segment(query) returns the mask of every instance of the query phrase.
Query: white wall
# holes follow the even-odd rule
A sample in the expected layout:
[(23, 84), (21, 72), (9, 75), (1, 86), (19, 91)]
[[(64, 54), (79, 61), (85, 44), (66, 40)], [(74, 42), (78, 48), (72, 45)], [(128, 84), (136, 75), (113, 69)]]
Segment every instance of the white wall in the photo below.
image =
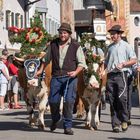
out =
[(134, 40), (136, 37), (140, 37), (140, 24), (139, 22), (139, 26), (136, 26), (134, 23), (134, 19), (135, 17), (139, 17), (140, 20), (140, 12), (138, 13), (136, 13), (130, 14), (130, 24), (129, 28), (130, 32), (130, 42), (129, 42), (134, 49)]
[(74, 0), (74, 10), (84, 9), (83, 4), (83, 0)]
[[(8, 39), (8, 32), (6, 28), (5, 29), (6, 25), (6, 10), (9, 10), (14, 13), (21, 13), (19, 14), (23, 15), (23, 20), (24, 18), (24, 12), (17, 0), (12, 0), (12, 4), (11, 2), (8, 1), (10, 0), (3, 0), (3, 10), (2, 10), (4, 14), (3, 19), (3, 21), (0, 21), (0, 40), (2, 44), (1, 43), (0, 47), (3, 48), (5, 44), (6, 44), (8, 48), (9, 48), (16, 49), (20, 49), (16, 46), (14, 46), (14, 48), (13, 47), (10, 43)], [(24, 21), (23, 22), (24, 24)]]
[(57, 34), (57, 30), (60, 25), (60, 0), (47, 0), (47, 6), (48, 10), (47, 15), (47, 29), (49, 33), (53, 35)]

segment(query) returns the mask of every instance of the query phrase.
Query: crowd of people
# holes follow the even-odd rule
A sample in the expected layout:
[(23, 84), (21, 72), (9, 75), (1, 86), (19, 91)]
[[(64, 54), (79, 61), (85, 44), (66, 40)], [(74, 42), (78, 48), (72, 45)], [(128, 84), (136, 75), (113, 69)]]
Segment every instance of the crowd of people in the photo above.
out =
[[(2, 51), (2, 55), (0, 57), (0, 72), (1, 70), (0, 79), (0, 110), (8, 110), (9, 108), (12, 109), (21, 109), (22, 107), (23, 106), (19, 105), (18, 100), (19, 87), (18, 76), (18, 68), (12, 63), (12, 59), (14, 59), (10, 57), (13, 55), (9, 55), (8, 51), (7, 49), (3, 49)], [(4, 103), (4, 101), (7, 94), (8, 101), (8, 105), (7, 107)]]
[[(72, 31), (70, 25), (66, 23), (62, 23), (59, 29), (58, 28), (59, 37), (53, 40), (47, 48), (46, 53), (46, 57), (42, 60), (43, 62), (38, 71), (36, 75), (40, 75), (44, 70), (45, 66), (52, 60), (52, 76), (50, 89), (49, 102), (52, 120), (50, 130), (53, 131), (57, 128), (58, 123), (61, 117), (59, 110), (62, 95), (64, 99), (63, 106), (63, 121), (64, 133), (69, 135), (73, 135), (74, 133), (72, 129), (72, 117), (73, 109), (76, 97), (77, 83), (77, 75), (83, 70), (87, 68), (85, 57), (82, 48), (76, 40), (72, 39), (71, 35)], [(132, 68), (137, 62), (137, 58), (135, 53), (133, 49), (126, 41), (122, 40), (121, 36), (124, 31), (122, 30), (120, 25), (114, 25), (109, 31), (112, 41), (112, 42), (108, 47), (107, 53), (105, 56), (104, 65), (101, 70), (100, 75), (101, 77), (104, 70), (107, 70), (107, 74), (106, 95), (109, 100), (110, 106), (111, 117), (111, 121), (113, 132), (119, 132), (121, 125), (122, 131), (128, 130), (128, 125), (131, 124), (130, 118), (131, 114), (131, 104), (132, 82)], [(3, 50), (2, 55), (0, 58), (0, 68), (1, 72), (0, 81), (0, 109), (5, 111), (6, 107), (4, 105), (4, 98), (6, 94), (7, 90), (10, 91), (9, 96), (9, 108), (22, 108), (18, 103), (18, 84), (17, 77), (18, 69), (13, 64), (9, 62), (8, 58), (8, 54), (7, 50)], [(14, 104), (12, 104), (11, 96), (12, 94), (14, 98)]]

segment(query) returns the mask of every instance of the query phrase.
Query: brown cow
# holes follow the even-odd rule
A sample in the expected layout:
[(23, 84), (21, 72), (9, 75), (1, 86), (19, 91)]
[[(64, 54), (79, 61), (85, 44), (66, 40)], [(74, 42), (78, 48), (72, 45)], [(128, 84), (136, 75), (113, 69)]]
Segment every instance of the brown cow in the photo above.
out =
[[(51, 70), (50, 72), (51, 63), (50, 65), (48, 65), (46, 69), (45, 69), (47, 77), (45, 80), (40, 81), (40, 85), (37, 84), (39, 83), (38, 79), (33, 79), (29, 80), (26, 76), (24, 67), (19, 70), (19, 82), (21, 86), (24, 90), (26, 97), (25, 99), (27, 107), (27, 110), (29, 114), (29, 124), (32, 126), (36, 124), (36, 120), (38, 123), (38, 127), (44, 130), (45, 129), (44, 118), (44, 114), (46, 110), (46, 105), (48, 101), (49, 87)], [(39, 104), (38, 105), (39, 115), (37, 119), (34, 113), (34, 99), (38, 99), (37, 100)]]
[[(84, 78), (84, 74), (82, 71), (78, 76), (78, 94), (81, 99), (83, 102), (85, 109), (87, 113), (86, 123), (86, 127), (87, 127), (92, 130), (95, 129), (97, 129), (97, 125), (99, 125), (99, 108), (100, 110), (99, 106), (101, 102), (100, 101), (102, 92), (104, 92), (103, 90), (105, 89), (106, 79), (106, 75), (105, 73), (103, 77), (102, 78), (102, 82), (100, 86), (95, 76), (93, 75), (91, 75), (91, 76), (87, 82), (89, 83), (85, 83)], [(79, 103), (79, 112), (78, 111), (76, 112), (80, 114), (77, 114), (78, 118), (79, 116), (83, 116), (84, 112), (83, 114), (84, 109), (83, 108), (83, 104), (81, 107)]]

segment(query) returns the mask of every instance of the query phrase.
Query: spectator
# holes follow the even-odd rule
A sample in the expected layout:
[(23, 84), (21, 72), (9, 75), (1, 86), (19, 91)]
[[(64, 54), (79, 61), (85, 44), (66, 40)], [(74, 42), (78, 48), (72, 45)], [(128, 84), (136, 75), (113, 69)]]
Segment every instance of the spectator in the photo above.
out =
[[(16, 109), (20, 109), (23, 107), (19, 105), (18, 100), (18, 90), (19, 86), (18, 77), (18, 69), (13, 63), (13, 56), (11, 55), (10, 54), (7, 58), (7, 62), (5, 63), (8, 68), (10, 76), (11, 76), (11, 80), (9, 82), (8, 87), (9, 101), (9, 107), (12, 108)], [(14, 106), (12, 103), (12, 96), (13, 98), (14, 102)]]
[(4, 103), (4, 99), (7, 92), (8, 79), (9, 80), (10, 79), (8, 70), (5, 64), (4, 64), (6, 60), (6, 58), (3, 54), (1, 57), (0, 55), (0, 110), (7, 110), (10, 108), (5, 107)]
[[(6, 65), (9, 71), (10, 76), (11, 78), (8, 84), (8, 88), (9, 104), (9, 108), (20, 109), (23, 107), (19, 105), (18, 100), (18, 92), (19, 84), (17, 80), (18, 78), (18, 69), (13, 63), (13, 55), (10, 55), (8, 56), (9, 53), (7, 49), (3, 49), (2, 52), (2, 53), (6, 58), (7, 56), (7, 61), (5, 61), (5, 65)], [(12, 96), (13, 98), (14, 102), (14, 106), (12, 103)]]
[(9, 53), (7, 49), (3, 49), (2, 51), (2, 55), (6, 57), (8, 57)]

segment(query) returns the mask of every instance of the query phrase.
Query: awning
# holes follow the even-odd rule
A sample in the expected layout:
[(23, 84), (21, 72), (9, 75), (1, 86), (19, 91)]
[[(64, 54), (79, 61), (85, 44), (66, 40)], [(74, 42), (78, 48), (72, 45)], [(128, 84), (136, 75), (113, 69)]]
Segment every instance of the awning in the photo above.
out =
[(112, 0), (83, 0), (83, 3), (84, 7), (88, 8), (101, 9), (105, 9), (110, 11), (113, 12), (113, 7), (111, 1)]
[(74, 10), (75, 25), (76, 26), (92, 26), (92, 10), (90, 9), (83, 9), (81, 10)]

